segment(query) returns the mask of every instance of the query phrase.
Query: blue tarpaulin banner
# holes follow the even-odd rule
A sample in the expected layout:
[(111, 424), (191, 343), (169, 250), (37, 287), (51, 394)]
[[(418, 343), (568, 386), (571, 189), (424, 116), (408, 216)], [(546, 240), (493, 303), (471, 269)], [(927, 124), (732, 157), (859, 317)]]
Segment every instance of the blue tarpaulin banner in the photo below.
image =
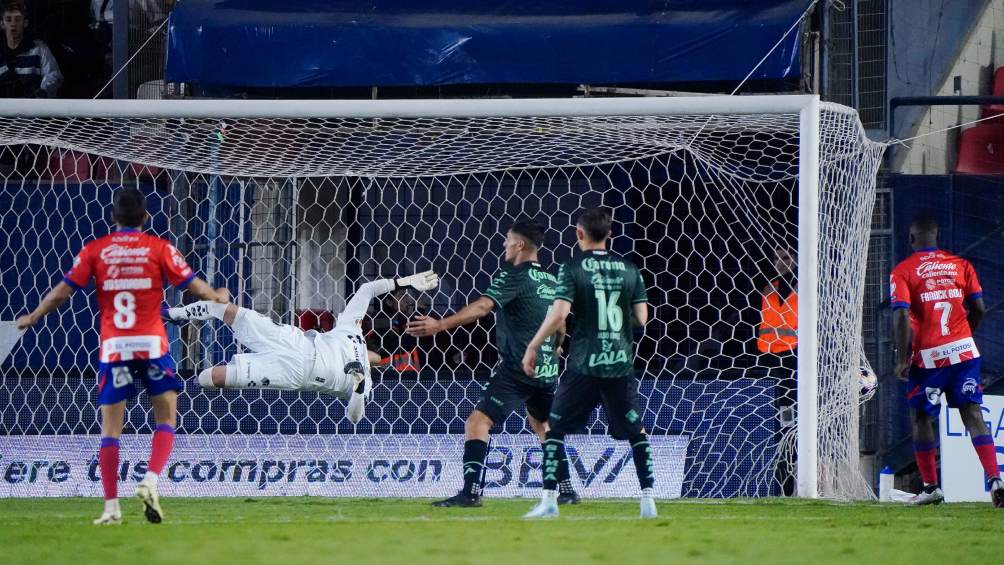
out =
[[(574, 83), (607, 84), (742, 80), (808, 7), (810, 0), (624, 0), (614, 3), (597, 0), (511, 1), (405, 0), (326, 2), (318, 0), (186, 0), (177, 6), (170, 16), (166, 80), (208, 86), (281, 87), (399, 86), (462, 84)], [(753, 79), (781, 79), (799, 76), (799, 33), (791, 33), (754, 74)]]

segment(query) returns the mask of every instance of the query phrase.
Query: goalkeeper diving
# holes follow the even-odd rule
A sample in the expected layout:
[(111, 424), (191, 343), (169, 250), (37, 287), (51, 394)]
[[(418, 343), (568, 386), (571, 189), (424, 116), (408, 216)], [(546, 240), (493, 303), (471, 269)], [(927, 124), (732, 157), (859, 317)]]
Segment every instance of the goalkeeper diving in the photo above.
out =
[(215, 318), (232, 328), (236, 340), (252, 352), (234, 355), (229, 363), (203, 370), (198, 377), (199, 384), (206, 388), (246, 389), (255, 388), (322, 392), (347, 401), (346, 416), (354, 424), (362, 419), (372, 388), (370, 372), (371, 363), (379, 363), (380, 356), (368, 350), (361, 329), (361, 322), (373, 298), (405, 287), (427, 292), (437, 287), (440, 279), (432, 270), (401, 278), (376, 280), (361, 285), (337, 318), (335, 326), (331, 331), (321, 333), (314, 330), (305, 331), (294, 326), (277, 324), (267, 317), (252, 310), (234, 305), (201, 300), (183, 307), (165, 309), (164, 318), (174, 323)]

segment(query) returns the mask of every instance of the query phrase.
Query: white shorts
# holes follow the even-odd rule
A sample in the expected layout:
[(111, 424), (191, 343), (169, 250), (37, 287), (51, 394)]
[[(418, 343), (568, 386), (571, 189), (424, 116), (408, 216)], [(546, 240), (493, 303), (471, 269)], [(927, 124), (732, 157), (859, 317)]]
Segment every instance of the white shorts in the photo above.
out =
[(248, 309), (241, 307), (232, 326), (235, 339), (253, 353), (236, 354), (229, 364), (235, 369), (227, 371), (225, 388), (264, 388), (286, 390), (302, 390), (306, 388), (306, 379), (313, 365), (315, 353), (313, 341), (305, 335), (303, 331), (293, 326), (276, 324), (270, 318)]

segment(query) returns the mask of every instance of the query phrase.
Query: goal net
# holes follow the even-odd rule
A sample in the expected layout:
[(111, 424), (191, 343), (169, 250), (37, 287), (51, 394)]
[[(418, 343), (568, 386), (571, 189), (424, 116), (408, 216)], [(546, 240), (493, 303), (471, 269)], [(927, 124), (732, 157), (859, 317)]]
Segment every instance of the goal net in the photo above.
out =
[[(241, 351), (229, 330), (215, 321), (169, 329), (171, 352), (188, 384), (180, 397), (177, 445), (160, 484), (164, 495), (442, 496), (459, 488), (464, 424), (496, 362), (492, 318), (430, 338), (413, 339), (402, 331), (407, 320), (420, 313), (444, 317), (481, 295), (502, 263), (502, 237), (515, 218), (528, 215), (548, 226), (541, 262), (552, 268), (576, 253), (573, 217), (583, 206), (606, 205), (616, 220), (611, 248), (632, 258), (643, 270), (653, 317), (639, 338), (636, 365), (644, 421), (655, 450), (658, 495), (666, 497), (757, 497), (790, 494), (852, 498), (872, 496), (858, 469), (858, 376), (861, 371), (861, 311), (870, 216), (882, 146), (867, 140), (854, 111), (805, 96), (647, 99), (307, 102), (164, 101), (17, 101), (0, 110), (0, 219), (6, 240), (0, 251), (0, 473), (0, 496), (100, 495), (96, 456), (100, 428), (96, 399), (97, 312), (92, 286), (22, 336), (11, 323), (59, 280), (84, 242), (111, 231), (109, 208), (114, 188), (135, 184), (147, 195), (150, 232), (171, 240), (204, 279), (229, 289), (235, 301), (285, 324), (324, 331), (362, 281), (433, 268), (443, 281), (433, 293), (395, 293), (373, 303), (365, 327), (370, 348), (387, 358), (391, 367), (374, 370), (375, 393), (362, 423), (351, 425), (340, 400), (314, 393), (202, 390), (193, 375)], [(586, 428), (569, 439), (573, 483), (586, 496), (630, 496), (638, 491), (628, 444), (607, 438), (605, 418), (598, 410)], [(496, 427), (485, 476), (487, 496), (535, 496), (540, 485), (541, 448), (518, 412)], [(758, 347), (764, 291), (775, 282), (792, 286), (800, 302), (797, 352), (762, 354)], [(145, 469), (153, 418), (145, 394), (128, 409), (120, 476), (127, 494)], [(792, 275), (777, 267), (779, 252), (792, 256)], [(181, 292), (168, 290), (168, 304), (182, 303)]]

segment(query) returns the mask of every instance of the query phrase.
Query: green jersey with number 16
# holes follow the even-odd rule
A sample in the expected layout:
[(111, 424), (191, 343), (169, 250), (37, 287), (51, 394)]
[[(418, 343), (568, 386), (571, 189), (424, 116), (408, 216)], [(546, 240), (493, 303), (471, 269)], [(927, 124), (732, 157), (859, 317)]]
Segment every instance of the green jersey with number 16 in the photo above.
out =
[(605, 251), (592, 250), (584, 253), (563, 264), (559, 272), (556, 299), (571, 303), (576, 322), (567, 369), (576, 373), (598, 377), (617, 378), (633, 374), (634, 346), (633, 333), (635, 304), (648, 302), (645, 286), (639, 269), (627, 258)]

